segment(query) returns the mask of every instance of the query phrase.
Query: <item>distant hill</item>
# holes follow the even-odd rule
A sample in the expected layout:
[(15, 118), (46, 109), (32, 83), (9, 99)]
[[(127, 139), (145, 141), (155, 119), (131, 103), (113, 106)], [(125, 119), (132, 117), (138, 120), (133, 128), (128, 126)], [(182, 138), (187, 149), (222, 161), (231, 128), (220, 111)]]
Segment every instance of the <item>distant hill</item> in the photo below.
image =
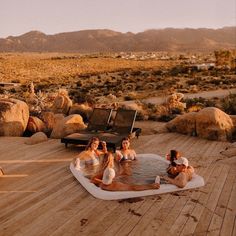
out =
[(169, 28), (157, 30), (149, 30), (135, 34), (130, 32), (126, 33), (117, 32), (110, 30), (103, 29), (95, 30), (87, 30), (72, 32), (61, 33), (52, 35), (47, 35), (38, 31), (32, 31), (17, 37), (10, 36), (6, 38), (0, 38), (0, 52), (79, 52), (83, 53), (106, 52), (135, 51), (209, 51), (217, 49), (229, 49), (236, 48), (236, 27), (226, 27), (219, 29), (208, 29), (204, 28), (196, 29), (187, 28), (183, 29), (179, 29)]

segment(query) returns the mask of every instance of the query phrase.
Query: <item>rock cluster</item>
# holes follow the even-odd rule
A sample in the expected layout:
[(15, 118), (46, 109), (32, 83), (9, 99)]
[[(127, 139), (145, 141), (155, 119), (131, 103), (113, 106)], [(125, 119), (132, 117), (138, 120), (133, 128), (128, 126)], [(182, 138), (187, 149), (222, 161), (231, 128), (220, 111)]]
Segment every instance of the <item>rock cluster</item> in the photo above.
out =
[(52, 138), (61, 138), (69, 134), (74, 133), (86, 128), (83, 119), (87, 120), (93, 109), (87, 105), (79, 105), (73, 108), (75, 113), (78, 109), (81, 115), (77, 114), (72, 114), (65, 117), (65, 115), (69, 114), (69, 111), (72, 106), (72, 102), (69, 97), (69, 96), (64, 93), (59, 93), (55, 99), (51, 108), (51, 111), (43, 111), (40, 115), (40, 117), (33, 116), (29, 116), (29, 106), (24, 102), (16, 99), (12, 99), (8, 98), (0, 100), (0, 136), (23, 136), (24, 132), (28, 134), (33, 134), (26, 143), (29, 144), (35, 144), (46, 140), (46, 134)]

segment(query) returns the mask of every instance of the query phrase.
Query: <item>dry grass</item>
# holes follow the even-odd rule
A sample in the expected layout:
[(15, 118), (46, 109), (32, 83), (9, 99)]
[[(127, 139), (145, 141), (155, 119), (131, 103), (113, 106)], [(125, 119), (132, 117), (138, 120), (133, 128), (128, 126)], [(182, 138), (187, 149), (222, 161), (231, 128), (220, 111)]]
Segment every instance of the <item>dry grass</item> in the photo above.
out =
[(17, 80), (22, 83), (28, 83), (29, 81), (40, 82), (64, 83), (73, 81), (70, 80), (76, 80), (76, 76), (87, 74), (98, 74), (100, 73), (117, 71), (129, 69), (134, 70), (159, 69), (168, 68), (176, 63), (172, 61), (167, 62), (155, 60), (137, 61), (113, 58), (106, 58), (102, 57), (96, 58), (84, 57), (80, 58), (80, 55), (70, 54), (45, 53), (41, 54), (36, 53), (6, 54), (1, 53), (0, 56), (0, 81), (10, 82)]

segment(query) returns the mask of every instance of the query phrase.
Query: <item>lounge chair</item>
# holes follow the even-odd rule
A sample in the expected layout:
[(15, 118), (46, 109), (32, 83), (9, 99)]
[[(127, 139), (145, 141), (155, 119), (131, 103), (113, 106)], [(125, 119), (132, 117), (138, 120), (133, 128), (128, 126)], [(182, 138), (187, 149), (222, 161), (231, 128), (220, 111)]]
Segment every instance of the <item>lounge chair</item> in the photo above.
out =
[(87, 144), (88, 141), (91, 137), (96, 136), (101, 132), (102, 132), (106, 131), (111, 117), (112, 111), (112, 109), (100, 108), (94, 108), (89, 120), (87, 129), (83, 130), (78, 133), (74, 133), (65, 137), (61, 139), (61, 143), (65, 143), (66, 148), (69, 144)]
[(116, 112), (115, 118), (113, 123), (111, 127), (107, 126), (107, 129), (103, 129), (102, 131), (98, 132), (91, 132), (91, 131), (87, 133), (81, 132), (82, 133), (77, 133), (67, 136), (61, 140), (61, 142), (66, 144), (66, 148), (68, 143), (75, 144), (87, 144), (90, 138), (94, 136), (98, 137), (101, 141), (106, 141), (107, 145), (107, 147), (113, 150), (113, 151), (117, 150), (115, 149), (120, 146), (123, 138), (128, 136), (132, 138), (132, 137), (136, 136), (137, 137), (139, 136), (141, 132), (141, 128), (134, 128), (134, 124), (137, 112), (136, 110), (132, 110), (118, 109)]
[(141, 128), (134, 128), (134, 123), (136, 118), (137, 112), (136, 110), (131, 110), (119, 109), (116, 111), (116, 115), (113, 124), (109, 130), (108, 132), (104, 132), (100, 134), (99, 135), (99, 139), (103, 141), (106, 141), (108, 147), (112, 148), (114, 152), (115, 151), (117, 147), (121, 146), (122, 139), (126, 137), (128, 137), (132, 138), (136, 135), (137, 139), (141, 132)]

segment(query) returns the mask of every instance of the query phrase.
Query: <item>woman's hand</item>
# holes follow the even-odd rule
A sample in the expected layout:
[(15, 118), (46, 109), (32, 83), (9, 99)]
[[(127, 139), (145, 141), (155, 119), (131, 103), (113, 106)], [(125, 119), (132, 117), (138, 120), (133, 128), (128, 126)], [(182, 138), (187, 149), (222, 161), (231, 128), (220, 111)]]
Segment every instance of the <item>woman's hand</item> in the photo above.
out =
[(101, 141), (101, 144), (103, 148), (106, 147), (106, 142), (105, 141)]
[(160, 176), (160, 180), (164, 180), (166, 183), (170, 183), (170, 178), (167, 176)]
[(107, 146), (105, 141), (101, 141), (101, 143), (103, 150), (104, 153), (107, 153)]

